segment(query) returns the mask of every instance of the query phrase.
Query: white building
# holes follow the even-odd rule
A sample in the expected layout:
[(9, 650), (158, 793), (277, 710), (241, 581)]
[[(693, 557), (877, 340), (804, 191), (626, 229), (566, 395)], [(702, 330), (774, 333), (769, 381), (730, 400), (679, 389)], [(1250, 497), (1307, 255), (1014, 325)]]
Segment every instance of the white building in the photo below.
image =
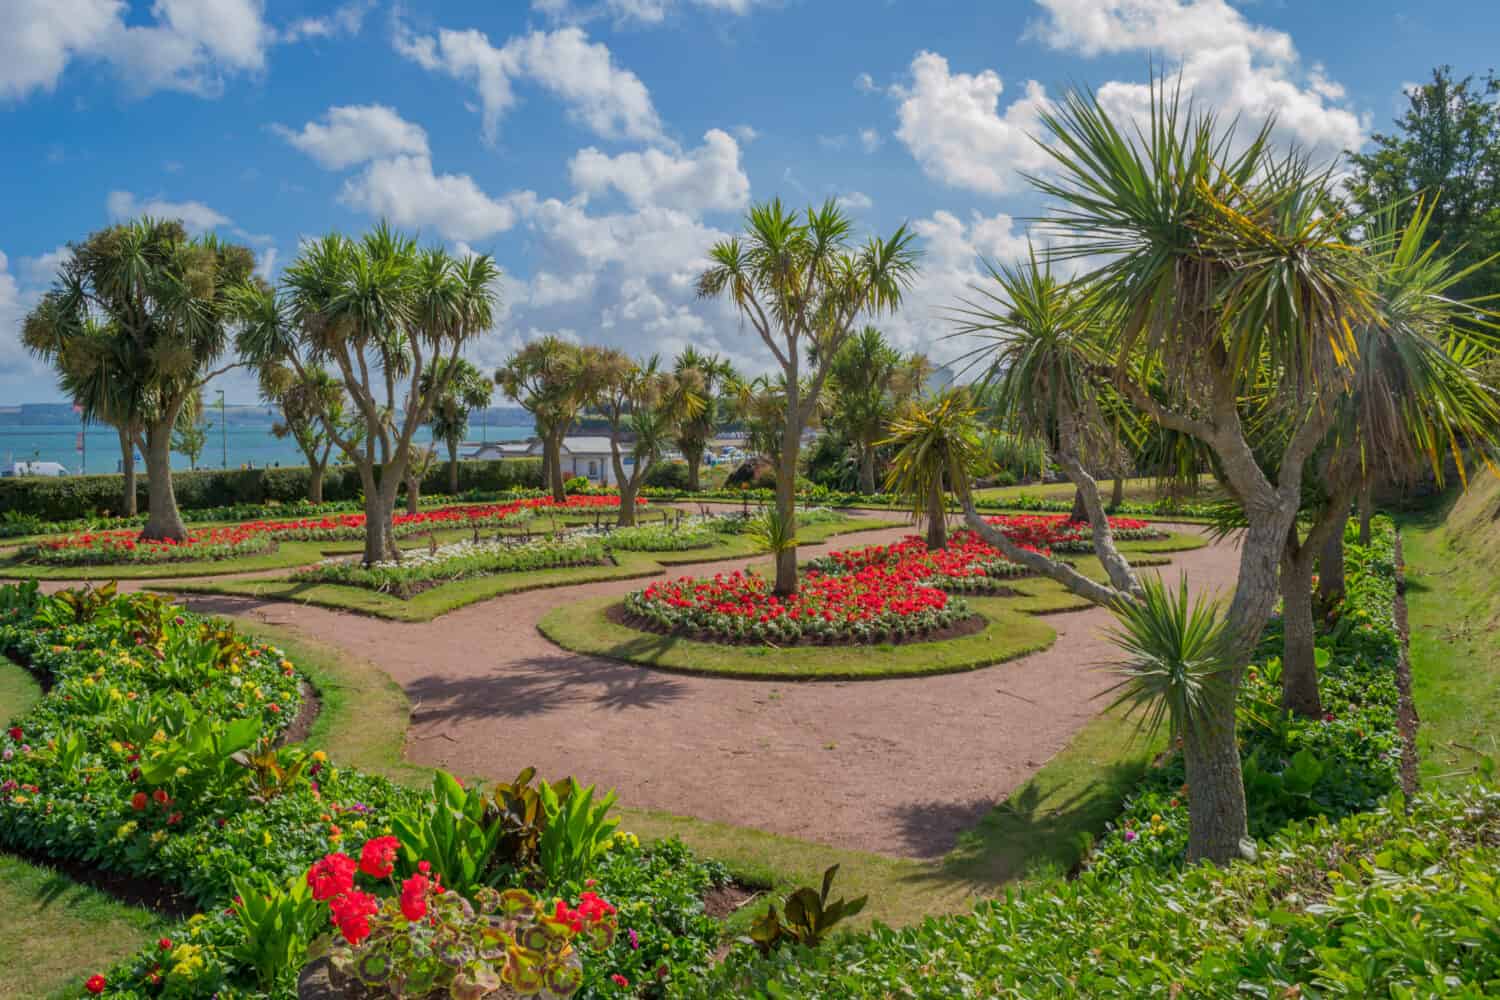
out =
[[(599, 485), (614, 485), (610, 438), (603, 436), (569, 436), (564, 438), (560, 451), (563, 479), (582, 476)], [(464, 453), (464, 458), (473, 459), (541, 458), (544, 446), (538, 437), (526, 441), (481, 443), (468, 441), (463, 447), (473, 449)], [(628, 452), (621, 457), (628, 471), (633, 466), (634, 458)]]

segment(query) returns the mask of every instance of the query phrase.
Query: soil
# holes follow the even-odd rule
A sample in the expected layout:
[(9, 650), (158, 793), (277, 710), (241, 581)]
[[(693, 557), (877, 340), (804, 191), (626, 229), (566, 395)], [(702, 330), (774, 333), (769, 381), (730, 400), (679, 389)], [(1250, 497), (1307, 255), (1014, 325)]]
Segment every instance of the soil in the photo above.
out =
[(88, 862), (77, 860), (61, 860), (27, 851), (7, 849), (8, 853), (37, 865), (60, 872), (76, 882), (87, 885), (118, 901), (152, 910), (174, 918), (185, 918), (199, 912), (200, 908), (186, 895), (156, 880), (101, 869)]
[(304, 679), (300, 686), (301, 704), (298, 713), (276, 742), (276, 746), (284, 746), (305, 741), (311, 733), (314, 724), (321, 711), (321, 700), (316, 689)]
[(951, 625), (916, 636), (886, 637), (870, 642), (863, 642), (855, 638), (824, 639), (809, 637), (773, 642), (748, 637), (739, 639), (714, 635), (710, 632), (677, 630), (662, 626), (649, 619), (628, 613), (622, 603), (610, 605), (605, 611), (605, 618), (612, 623), (646, 633), (661, 635), (674, 635), (690, 641), (729, 646), (748, 646), (780, 649), (807, 646), (905, 645), (965, 637), (979, 633), (987, 626), (987, 620), (978, 615), (971, 615)]
[[(508, 778), (529, 764), (548, 776), (576, 775), (618, 792), (629, 805), (760, 829), (819, 843), (904, 857), (935, 858), (1053, 756), (1102, 708), (1118, 653), (1102, 632), (1114, 619), (1102, 608), (1048, 615), (1059, 639), (1048, 650), (981, 670), (939, 676), (809, 684), (670, 674), (561, 650), (536, 631), (537, 620), (557, 606), (588, 597), (621, 596), (644, 585), (639, 580), (614, 580), (498, 596), (420, 624), (388, 621), (306, 605), (246, 597), (179, 595), (198, 611), (241, 616), (300, 632), (392, 676), (413, 703), (406, 755), (417, 764), (444, 767), (461, 775)], [(1233, 541), (1170, 555), (1169, 579), (1184, 571), (1196, 590), (1225, 593), (1235, 582), (1239, 554)], [(769, 562), (765, 556), (670, 568), (671, 575), (710, 574)], [(911, 532), (909, 527), (866, 532), (836, 539), (841, 546), (887, 543)], [(1169, 530), (1204, 532), (1202, 526), (1168, 525)]]
[(735, 881), (731, 881), (723, 885), (710, 888), (703, 898), (704, 908), (706, 915), (722, 921), (760, 895), (761, 891)]

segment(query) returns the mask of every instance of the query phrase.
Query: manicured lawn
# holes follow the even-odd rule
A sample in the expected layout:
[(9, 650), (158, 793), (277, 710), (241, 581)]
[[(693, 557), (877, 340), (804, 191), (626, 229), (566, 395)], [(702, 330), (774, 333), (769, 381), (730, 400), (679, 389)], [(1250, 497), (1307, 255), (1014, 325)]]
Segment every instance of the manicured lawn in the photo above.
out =
[(293, 542), (279, 542), (274, 551), (236, 559), (76, 566), (30, 565), (22, 562), (15, 556), (0, 562), (0, 578), (53, 580), (158, 579), (245, 573), (295, 567), (319, 561), (324, 552), (339, 543)]
[[(673, 552), (650, 553), (655, 560), (664, 566), (684, 565), (703, 562), (732, 559), (756, 554), (760, 549), (756, 542), (747, 535), (728, 535), (711, 547)], [(799, 548), (814, 547), (838, 535), (900, 527), (910, 522), (892, 519), (850, 518), (845, 520), (824, 522), (803, 527), (798, 530)]]
[[(998, 487), (976, 490), (974, 496), (981, 502), (1003, 502), (1024, 497), (1036, 497), (1072, 501), (1076, 487), (1070, 482), (1064, 481), (1053, 483)], [(1162, 494), (1155, 479), (1148, 477), (1128, 478), (1125, 483), (1124, 497), (1127, 501), (1142, 502), (1153, 502), (1161, 498)], [(1197, 495), (1183, 497), (1187, 502), (1208, 502), (1218, 496), (1218, 488), (1210, 477), (1204, 476)], [(1098, 480), (1102, 499), (1108, 502), (1112, 494), (1113, 480), (1107, 478)]]
[[(155, 938), (163, 922), (145, 910), (118, 902), (59, 873), (8, 854), (0, 853), (0, 998), (31, 998), (58, 995), (75, 996), (91, 970), (109, 965)], [(7, 721), (22, 716), (41, 698), (41, 690), (31, 673), (0, 656), (0, 717)]]
[(593, 598), (558, 607), (541, 620), (538, 627), (547, 638), (566, 649), (665, 670), (747, 678), (784, 679), (864, 679), (946, 673), (976, 669), (1046, 648), (1056, 637), (1051, 627), (1009, 607), (1003, 597), (966, 597), (974, 611), (989, 620), (984, 630), (972, 635), (936, 641), (895, 644), (803, 645), (780, 648), (767, 645), (735, 645), (695, 641), (673, 636), (648, 633), (607, 620), (606, 610), (620, 601), (615, 597)]
[(1487, 474), (1472, 480), (1470, 493), (1444, 502), (1440, 508), (1406, 518), (1402, 525), (1407, 585), (1413, 696), (1420, 719), (1418, 738), (1422, 777), (1428, 778), (1474, 768), (1482, 752), (1500, 763), (1500, 518), (1500, 482)]

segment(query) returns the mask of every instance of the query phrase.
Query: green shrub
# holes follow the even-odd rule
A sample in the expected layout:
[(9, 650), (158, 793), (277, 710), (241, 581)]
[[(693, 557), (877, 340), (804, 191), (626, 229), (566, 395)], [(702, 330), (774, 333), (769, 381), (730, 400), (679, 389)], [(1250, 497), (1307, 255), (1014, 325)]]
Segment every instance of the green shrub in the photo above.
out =
[[(70, 477), (21, 477), (0, 479), (0, 513), (32, 514), (50, 521), (95, 517), (106, 511), (117, 512), (122, 509), (123, 476), (113, 474)], [(185, 510), (272, 502), (289, 503), (306, 500), (310, 473), (306, 467), (182, 471), (173, 473), (173, 487), (179, 506)], [(541, 487), (540, 462), (532, 458), (459, 462), (459, 491), (479, 490), (500, 491)], [(327, 469), (324, 484), (324, 501), (356, 500), (363, 496), (358, 471), (350, 465)], [(447, 464), (434, 462), (423, 479), (422, 492), (448, 492)], [(142, 511), (146, 508), (148, 486), (143, 474), (137, 481), (138, 503)]]
[(687, 490), (689, 478), (689, 467), (684, 461), (658, 461), (647, 470), (644, 480), (644, 486), (662, 489)]

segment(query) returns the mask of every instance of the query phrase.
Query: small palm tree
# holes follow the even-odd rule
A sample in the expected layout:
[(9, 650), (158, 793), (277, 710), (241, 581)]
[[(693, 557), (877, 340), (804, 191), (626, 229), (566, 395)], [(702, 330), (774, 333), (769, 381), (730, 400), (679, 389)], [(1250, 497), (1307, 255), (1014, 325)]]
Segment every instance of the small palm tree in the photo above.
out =
[(1220, 600), (1203, 596), (1193, 599), (1183, 574), (1174, 593), (1158, 576), (1150, 575), (1141, 580), (1139, 599), (1117, 602), (1112, 608), (1119, 624), (1107, 633), (1126, 655), (1121, 680), (1109, 690), (1118, 693), (1110, 708), (1125, 706), (1127, 714), (1140, 714), (1139, 727), (1152, 734), (1165, 724), (1174, 740), (1195, 740), (1210, 726), (1217, 724), (1212, 708), (1214, 698), (1227, 682), (1232, 663), (1229, 653), (1227, 626)]
[(433, 400), (430, 424), (434, 437), (444, 443), (448, 452), (448, 485), (450, 494), (459, 492), (458, 463), (458, 447), (467, 433), (471, 411), (489, 406), (493, 394), (494, 384), (482, 374), (477, 367), (465, 359), (459, 358), (450, 363), (445, 361), (424, 374), (423, 394), (429, 393), (437, 380), (446, 374), (448, 382), (442, 394)]
[(913, 404), (890, 425), (890, 436), (879, 444), (897, 448), (887, 476), (886, 489), (911, 501), (914, 516), (926, 519), (928, 548), (945, 549), (947, 541), (945, 485), (959, 496), (968, 496), (973, 476), (985, 466), (987, 455), (970, 398), (965, 390), (947, 391), (922, 404)]

